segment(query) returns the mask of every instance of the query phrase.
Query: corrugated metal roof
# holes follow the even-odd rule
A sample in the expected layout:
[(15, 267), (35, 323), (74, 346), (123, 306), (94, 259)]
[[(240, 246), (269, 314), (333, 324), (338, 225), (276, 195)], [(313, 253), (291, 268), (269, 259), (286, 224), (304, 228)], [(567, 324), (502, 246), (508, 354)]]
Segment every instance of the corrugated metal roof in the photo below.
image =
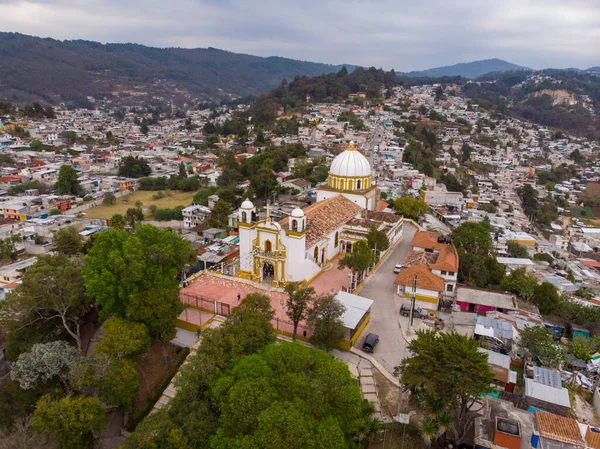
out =
[(562, 382), (560, 374), (558, 370), (534, 366), (534, 375), (533, 380), (537, 383), (549, 386), (558, 389), (562, 388)]
[(535, 382), (533, 379), (525, 378), (525, 395), (535, 399), (569, 408), (570, 406), (569, 394), (567, 389), (563, 388), (555, 388)]
[(478, 316), (476, 320), (476, 324), (484, 326), (486, 328), (491, 328), (494, 332), (494, 336), (498, 338), (505, 339), (509, 340), (513, 338), (513, 329), (512, 324), (507, 321), (485, 316)]

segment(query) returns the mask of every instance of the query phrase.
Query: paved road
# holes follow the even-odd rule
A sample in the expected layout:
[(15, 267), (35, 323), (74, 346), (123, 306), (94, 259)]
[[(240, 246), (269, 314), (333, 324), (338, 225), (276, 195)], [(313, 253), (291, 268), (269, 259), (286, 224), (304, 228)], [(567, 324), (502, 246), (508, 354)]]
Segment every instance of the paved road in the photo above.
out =
[(374, 300), (371, 312), (371, 319), (356, 347), (360, 349), (366, 335), (370, 332), (378, 334), (381, 340), (372, 355), (378, 361), (391, 373), (401, 360), (406, 357), (406, 342), (399, 326), (399, 310), (403, 300), (395, 295), (396, 287), (394, 283), (396, 275), (393, 271), (395, 264), (403, 261), (410, 249), (410, 243), (417, 229), (412, 225), (405, 222), (402, 241), (396, 246), (390, 256), (366, 282), (359, 295)]

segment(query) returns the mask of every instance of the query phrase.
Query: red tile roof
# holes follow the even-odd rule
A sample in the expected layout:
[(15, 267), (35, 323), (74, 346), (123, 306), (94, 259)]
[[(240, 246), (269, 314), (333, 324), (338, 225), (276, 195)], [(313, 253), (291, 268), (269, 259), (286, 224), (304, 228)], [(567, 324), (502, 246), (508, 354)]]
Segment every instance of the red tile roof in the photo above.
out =
[(542, 437), (569, 444), (571, 444), (584, 447), (585, 443), (582, 437), (576, 420), (574, 419), (536, 410), (535, 414), (540, 434)]
[(395, 281), (396, 285), (413, 286), (415, 275), (417, 279), (416, 284), (418, 288), (439, 292), (444, 292), (444, 279), (430, 272), (427, 266), (423, 264), (419, 264), (411, 267), (403, 268), (398, 274)]
[[(306, 247), (308, 248), (317, 243), (330, 233), (343, 224), (347, 222), (361, 211), (361, 207), (340, 194), (336, 196), (314, 203), (303, 210), (306, 217), (307, 228)], [(288, 227), (288, 216), (279, 222), (283, 229)]]

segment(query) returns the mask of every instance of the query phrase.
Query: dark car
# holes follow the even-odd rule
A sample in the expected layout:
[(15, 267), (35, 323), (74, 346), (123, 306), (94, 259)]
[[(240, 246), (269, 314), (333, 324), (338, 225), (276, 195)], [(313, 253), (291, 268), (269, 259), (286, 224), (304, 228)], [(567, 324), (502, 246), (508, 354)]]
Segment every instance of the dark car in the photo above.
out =
[(376, 345), (378, 344), (379, 340), (379, 336), (375, 334), (371, 333), (369, 333), (366, 337), (364, 342), (363, 345), (362, 349), (364, 352), (371, 353), (373, 352)]
[[(429, 314), (426, 310), (419, 307), (415, 306), (413, 316), (418, 318), (425, 319), (429, 316)], [(410, 316), (411, 305), (410, 303), (406, 303), (401, 306), (400, 312), (402, 316)]]

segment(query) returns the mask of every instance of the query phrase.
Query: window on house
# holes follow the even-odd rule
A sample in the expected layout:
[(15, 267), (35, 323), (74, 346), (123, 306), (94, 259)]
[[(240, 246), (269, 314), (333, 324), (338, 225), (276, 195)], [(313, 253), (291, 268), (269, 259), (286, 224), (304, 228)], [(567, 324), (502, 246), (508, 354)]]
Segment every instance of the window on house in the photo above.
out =
[(448, 284), (446, 288), (446, 289), (448, 292), (452, 292), (453, 290), (453, 286), (452, 284)]
[(292, 231), (297, 232), (298, 228), (297, 220), (292, 220)]
[(448, 274), (447, 271), (441, 271), (441, 275), (447, 275)]

